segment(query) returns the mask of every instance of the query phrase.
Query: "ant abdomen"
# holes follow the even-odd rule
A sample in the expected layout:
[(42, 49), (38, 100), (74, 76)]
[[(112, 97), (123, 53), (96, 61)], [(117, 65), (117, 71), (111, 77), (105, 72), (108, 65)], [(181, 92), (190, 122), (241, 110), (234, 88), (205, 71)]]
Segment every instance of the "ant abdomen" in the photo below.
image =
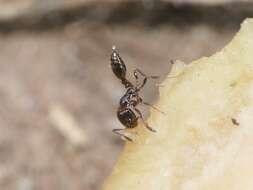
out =
[(138, 118), (133, 111), (129, 108), (125, 108), (123, 109), (119, 109), (117, 113), (118, 118), (121, 123), (126, 127), (129, 128), (133, 128), (137, 126), (138, 122)]
[(124, 80), (126, 76), (126, 68), (125, 64), (123, 60), (118, 53), (115, 48), (115, 47), (112, 48), (111, 61), (111, 67), (113, 72), (119, 79)]

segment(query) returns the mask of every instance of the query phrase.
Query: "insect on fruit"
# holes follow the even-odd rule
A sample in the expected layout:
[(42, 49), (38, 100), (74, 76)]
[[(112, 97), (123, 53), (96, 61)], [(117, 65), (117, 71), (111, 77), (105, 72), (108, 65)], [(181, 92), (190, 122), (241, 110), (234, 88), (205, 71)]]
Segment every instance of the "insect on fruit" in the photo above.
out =
[[(127, 71), (126, 66), (123, 60), (117, 51), (115, 46), (112, 47), (111, 62), (111, 68), (116, 77), (118, 78), (125, 87), (126, 89), (126, 93), (122, 96), (120, 100), (119, 105), (117, 112), (117, 116), (119, 120), (126, 128), (122, 129), (113, 129), (113, 132), (127, 140), (132, 141), (132, 139), (125, 135), (119, 132), (127, 129), (134, 128), (138, 125), (138, 120), (141, 119), (147, 129), (153, 132), (157, 132), (152, 128), (145, 122), (141, 112), (136, 107), (137, 105), (141, 103), (145, 105), (150, 106), (155, 109), (159, 111), (159, 110), (148, 103), (147, 102), (143, 102), (142, 98), (139, 96), (139, 92), (144, 86), (149, 78), (154, 79), (160, 78), (156, 76), (148, 76), (138, 69), (135, 69), (133, 74), (136, 80), (136, 84), (134, 86), (128, 79), (127, 81), (126, 75)], [(140, 74), (143, 78), (143, 80), (141, 84), (139, 84), (139, 78)]]

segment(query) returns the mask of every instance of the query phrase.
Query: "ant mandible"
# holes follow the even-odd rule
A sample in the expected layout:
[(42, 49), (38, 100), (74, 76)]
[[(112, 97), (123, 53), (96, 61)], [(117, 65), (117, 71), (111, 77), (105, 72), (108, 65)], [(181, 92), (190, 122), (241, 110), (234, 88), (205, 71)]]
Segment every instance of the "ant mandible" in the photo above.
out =
[[(149, 78), (153, 79), (157, 79), (159, 77), (155, 76), (146, 76), (143, 72), (138, 69), (135, 69), (133, 74), (136, 80), (136, 85), (133, 85), (130, 81), (126, 79), (126, 70), (127, 72), (126, 66), (123, 60), (117, 51), (115, 46), (112, 47), (111, 62), (111, 67), (113, 72), (116, 76), (120, 80), (127, 90), (120, 100), (119, 105), (119, 107), (117, 111), (117, 116), (119, 120), (126, 128), (122, 129), (113, 129), (112, 131), (116, 134), (126, 139), (127, 140), (132, 141), (132, 139), (125, 135), (120, 133), (120, 131), (122, 131), (126, 129), (134, 128), (136, 127), (138, 123), (138, 119), (141, 119), (144, 124), (145, 127), (152, 132), (157, 132), (152, 128), (145, 122), (140, 110), (137, 109), (136, 106), (141, 103), (145, 105), (150, 106), (155, 109), (158, 110), (147, 102), (143, 102), (142, 98), (139, 96), (139, 92), (144, 86)], [(143, 76), (143, 80), (141, 84), (138, 83), (139, 75)]]

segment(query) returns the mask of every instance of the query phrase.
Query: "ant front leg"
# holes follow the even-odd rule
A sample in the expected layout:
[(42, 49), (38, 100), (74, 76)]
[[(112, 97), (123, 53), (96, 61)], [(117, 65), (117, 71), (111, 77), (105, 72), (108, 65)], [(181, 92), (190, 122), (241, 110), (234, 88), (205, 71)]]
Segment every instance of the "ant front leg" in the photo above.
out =
[[(150, 78), (153, 79), (157, 79), (160, 77), (156, 76), (148, 76), (141, 71), (142, 70), (136, 69), (134, 71), (134, 76), (136, 79), (136, 85), (138, 90), (142, 89), (146, 83), (148, 81), (146, 80)], [(138, 74), (142, 75), (144, 78), (142, 83), (138, 88), (139, 83), (138, 85), (138, 78), (139, 80)]]
[(112, 132), (120, 136), (121, 137), (122, 137), (127, 140), (132, 142), (133, 140), (125, 135), (119, 132), (119, 131), (123, 131), (126, 129), (113, 129)]
[(147, 129), (153, 132), (156, 132), (156, 130), (155, 130), (148, 125), (145, 121), (140, 111), (141, 110), (139, 110), (136, 108), (133, 109), (138, 113), (139, 117), (142, 121)]

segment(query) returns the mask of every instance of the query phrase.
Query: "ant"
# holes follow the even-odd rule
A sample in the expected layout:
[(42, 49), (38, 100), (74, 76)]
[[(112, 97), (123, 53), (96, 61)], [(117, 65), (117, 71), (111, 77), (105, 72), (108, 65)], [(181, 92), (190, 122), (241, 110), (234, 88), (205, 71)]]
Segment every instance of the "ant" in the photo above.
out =
[[(157, 131), (152, 128), (145, 122), (140, 110), (137, 109), (136, 106), (141, 103), (145, 105), (150, 106), (155, 109), (159, 111), (159, 110), (148, 103), (147, 102), (143, 102), (142, 98), (139, 95), (139, 91), (144, 87), (146, 83), (149, 78), (154, 79), (160, 78), (157, 76), (146, 76), (141, 70), (137, 69), (134, 70), (134, 76), (136, 80), (136, 85), (133, 85), (130, 81), (126, 79), (126, 70), (127, 72), (126, 66), (123, 60), (117, 51), (115, 46), (112, 47), (111, 62), (111, 68), (116, 77), (121, 80), (121, 83), (125, 86), (126, 90), (126, 92), (121, 98), (119, 103), (119, 107), (117, 111), (117, 116), (119, 120), (126, 128), (122, 129), (113, 129), (112, 131), (116, 134), (124, 138), (129, 141), (132, 141), (132, 139), (125, 135), (120, 133), (119, 131), (124, 131), (122, 130), (134, 128), (136, 127), (138, 123), (138, 119), (141, 119), (144, 124), (145, 127), (152, 132), (156, 132)], [(144, 77), (142, 82), (140, 85), (138, 82), (139, 76), (140, 74), (143, 78)]]

